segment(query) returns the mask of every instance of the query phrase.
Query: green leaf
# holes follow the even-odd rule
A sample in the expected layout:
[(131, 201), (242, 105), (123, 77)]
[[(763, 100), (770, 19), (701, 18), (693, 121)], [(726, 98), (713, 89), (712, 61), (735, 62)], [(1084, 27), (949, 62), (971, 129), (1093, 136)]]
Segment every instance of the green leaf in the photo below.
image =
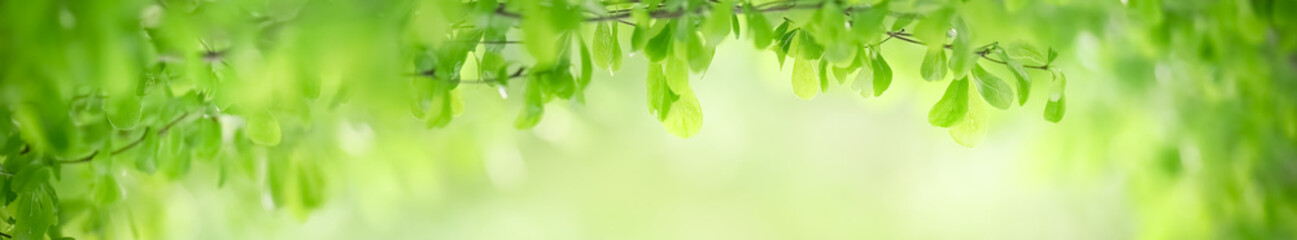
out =
[(128, 94), (118, 94), (120, 95), (109, 96), (108, 103), (104, 109), (107, 114), (108, 121), (115, 129), (123, 130), (135, 128), (138, 124), (142, 113), (142, 109), (141, 100), (139, 96)]
[(792, 43), (796, 40), (795, 36), (798, 31), (794, 30), (793, 31), (787, 32), (781, 35), (778, 46), (775, 50), (781, 69), (785, 61), (787, 53), (791, 50)]
[(988, 131), (986, 121), (985, 110), (982, 103), (978, 101), (969, 101), (969, 107), (966, 114), (963, 119), (949, 128), (949, 134), (957, 143), (963, 146), (971, 148), (980, 144), (984, 139)]
[(159, 144), (159, 150), (156, 157), (160, 162), (160, 167), (170, 178), (175, 179), (184, 175), (188, 172), (192, 158), (188, 154), (184, 140), (184, 136), (174, 129), (167, 132), (162, 135)]
[(611, 61), (609, 65), (610, 74), (620, 69), (621, 63), (622, 65), (623, 54), (620, 43), (618, 31), (619, 27), (615, 23), (610, 26), (612, 31), (611, 36)]
[(862, 41), (867, 43), (871, 43), (878, 39), (882, 34), (885, 28), (883, 21), (889, 12), (888, 9), (887, 0), (880, 3), (872, 5), (868, 8), (862, 11), (858, 11), (852, 14), (852, 23), (851, 28), (853, 36)]
[(1049, 60), (1035, 47), (1022, 41), (1015, 41), (1009, 44), (1004, 45), (1009, 56), (1015, 59), (1025, 59), (1032, 63), (1039, 64), (1044, 64)]
[(968, 109), (969, 99), (968, 78), (963, 78), (952, 81), (945, 92), (943, 96), (931, 109), (928, 116), (929, 123), (933, 126), (940, 127), (949, 127), (966, 117)]
[(972, 70), (973, 66), (977, 62), (978, 55), (976, 55), (974, 47), (971, 42), (972, 34), (968, 29), (962, 18), (955, 18), (952, 24), (957, 34), (951, 44), (952, 54), (949, 65), (949, 69), (952, 73), (952, 78), (957, 79), (962, 78)]
[(680, 95), (679, 100), (673, 103), (663, 123), (668, 132), (680, 138), (688, 138), (698, 133), (703, 125), (703, 115), (697, 98), (691, 93), (684, 93)]
[(930, 48), (925, 56), (925, 57), (921, 66), (921, 73), (925, 80), (932, 81), (941, 81), (947, 71), (946, 66), (946, 54), (943, 48)]
[(679, 59), (670, 59), (667, 63), (666, 67), (665, 78), (670, 91), (679, 94), (683, 94), (691, 92), (689, 81), (689, 70), (686, 63)]
[(733, 14), (733, 5), (732, 0), (721, 0), (711, 6), (712, 12), (708, 18), (705, 21), (702, 27), (702, 31), (705, 35), (706, 43), (713, 46), (717, 45), (722, 39), (730, 33), (731, 25), (732, 24), (731, 19)]
[(576, 93), (576, 98), (578, 102), (584, 102), (584, 91), (588, 85), (592, 78), (593, 68), (592, 70), (591, 55), (584, 41), (580, 41), (578, 40), (580, 48), (581, 59), (580, 66), (581, 76), (575, 80), (577, 88)]
[(56, 207), (55, 198), (48, 192), (50, 188), (43, 187), (35, 190), (21, 194), (16, 208), (18, 224), (14, 224), (12, 237), (16, 240), (39, 240), (43, 239), (49, 228), (55, 224)]
[(730, 19), (731, 25), (732, 30), (733, 28), (735, 39), (739, 39), (741, 31), (740, 22), (739, 24), (739, 19), (736, 14), (730, 14), (731, 20)]
[(1053, 63), (1058, 56), (1058, 54), (1053, 48), (1049, 48), (1048, 51), (1048, 56), (1045, 65), (1049, 65)]
[(268, 186), (272, 202), (276, 208), (284, 208), (291, 200), (295, 196), (291, 195), (293, 188), (293, 184), (294, 178), (292, 178), (291, 157), (281, 151), (274, 152), (276, 156), (266, 159), (265, 182)]
[(889, 87), (892, 80), (892, 70), (889, 65), (879, 51), (875, 49), (871, 63), (871, 68), (873, 71), (873, 88), (875, 96), (880, 96)]
[(817, 86), (816, 76), (816, 69), (814, 69), (809, 60), (796, 58), (793, 66), (792, 85), (793, 89), (796, 96), (804, 100), (809, 100), (814, 98), (818, 94), (820, 90)]
[(991, 105), (999, 109), (1007, 109), (1011, 104), (1013, 100), (1013, 92), (1009, 85), (998, 77), (987, 71), (979, 64), (974, 68), (974, 78), (977, 84), (977, 88), (981, 96)]
[(1061, 96), (1056, 100), (1051, 100), (1047, 102), (1046, 107), (1044, 113), (1044, 118), (1048, 121), (1056, 123), (1061, 120), (1065, 113), (1065, 96)]
[[(754, 47), (758, 49), (766, 49), (776, 37), (780, 36), (771, 30), (772, 28), (770, 23), (764, 14), (753, 12), (755, 11), (750, 3), (744, 3), (744, 10), (748, 21), (749, 35), (753, 38)], [(786, 30), (787, 26), (787, 23), (779, 25)]]
[(817, 59), (821, 58), (824, 54), (825, 50), (824, 46), (816, 42), (815, 38), (809, 34), (804, 32), (801, 34), (797, 34), (801, 37), (797, 40), (798, 50), (798, 54), (799, 58), (810, 59)]
[(607, 69), (612, 70), (610, 66), (612, 62), (613, 54), (613, 42), (616, 41), (615, 37), (612, 33), (611, 28), (613, 28), (612, 23), (598, 23), (592, 39), (593, 62), (596, 66), (602, 69)]
[(656, 36), (649, 40), (644, 50), (646, 56), (653, 62), (659, 62), (669, 56), (671, 44), (673, 42), (672, 37), (674, 26), (674, 24), (669, 25)]
[(121, 198), (121, 191), (120, 187), (112, 174), (104, 174), (96, 184), (95, 187), (94, 198), (98, 204), (107, 204), (115, 202)]
[(250, 140), (254, 143), (265, 146), (275, 146), (279, 144), (282, 138), (281, 128), (277, 119), (268, 111), (261, 111), (247, 116), (245, 129)]
[(938, 47), (943, 47), (946, 42), (948, 32), (951, 28), (951, 22), (950, 20), (953, 10), (949, 8), (943, 8), (927, 15), (916, 25), (914, 35), (926, 44), (931, 48)]
[(197, 130), (194, 143), (190, 145), (194, 147), (198, 157), (210, 159), (218, 156), (223, 146), (222, 126), (218, 118), (212, 117), (208, 118), (201, 118), (195, 122)]
[(34, 192), (44, 187), (50, 183), (53, 173), (50, 168), (44, 166), (39, 164), (34, 164), (32, 165), (28, 165), (15, 174), (12, 184), (12, 190), (19, 193)]
[(1055, 70), (1053, 73), (1054, 77), (1054, 81), (1051, 92), (1051, 95), (1046, 105), (1044, 116), (1045, 120), (1056, 123), (1061, 120), (1065, 113), (1065, 95), (1064, 91), (1066, 86), (1066, 76), (1060, 71)]
[(141, 134), (142, 139), (140, 145), (132, 150), (137, 157), (135, 162), (137, 170), (150, 174), (154, 173), (157, 169), (157, 163), (156, 152), (160, 144), (160, 137), (155, 129), (147, 129)]
[(1006, 51), (997, 51), (1000, 58), (1004, 60), (1005, 64), (1014, 76), (1016, 80), (1017, 86), (1018, 99), (1020, 106), (1026, 103), (1031, 91), (1031, 81), (1029, 76), (1022, 64), (1007, 55)]
[(820, 64), (816, 71), (819, 73), (819, 83), (821, 91), (828, 91), (829, 86), (829, 82), (828, 73), (829, 72), (828, 65), (828, 60), (820, 60)]
[(913, 21), (917, 19), (918, 15), (916, 14), (906, 14), (899, 17), (894, 21), (890, 31), (898, 31), (903, 29), (910, 25)]
[(324, 179), (318, 167), (309, 160), (298, 162), (297, 182), (297, 186), (300, 191), (300, 202), (303, 207), (307, 209), (314, 209), (319, 207), (324, 202)]
[(524, 97), (524, 106), (519, 116), (514, 123), (515, 128), (520, 129), (529, 129), (538, 124), (544, 112), (544, 98), (540, 81), (541, 78), (537, 75), (532, 75), (526, 85), (526, 89)]

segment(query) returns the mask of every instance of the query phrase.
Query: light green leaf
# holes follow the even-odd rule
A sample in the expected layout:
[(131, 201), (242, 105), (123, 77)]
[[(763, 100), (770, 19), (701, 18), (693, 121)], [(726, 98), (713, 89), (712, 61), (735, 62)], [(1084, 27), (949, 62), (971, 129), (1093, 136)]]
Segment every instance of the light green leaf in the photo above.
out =
[[(747, 23), (750, 35), (752, 37), (754, 45), (757, 49), (766, 49), (776, 37), (780, 37), (771, 30), (772, 29), (771, 25), (764, 14), (754, 12), (753, 6), (749, 3), (744, 3), (744, 9), (748, 21)], [(780, 26), (786, 29), (788, 24), (786, 22), (780, 25)]]
[(999, 109), (1007, 109), (1011, 104), (1014, 98), (1012, 90), (1009, 85), (998, 77), (987, 71), (979, 64), (974, 67), (974, 77), (978, 91), (989, 104)]
[(611, 70), (610, 66), (612, 62), (613, 54), (613, 42), (616, 41), (615, 37), (612, 33), (611, 28), (613, 28), (612, 23), (599, 23), (596, 26), (592, 41), (593, 61), (596, 66), (602, 69), (607, 69)]
[(949, 128), (949, 134), (957, 143), (963, 146), (971, 148), (980, 144), (984, 139), (988, 130), (986, 120), (984, 105), (979, 101), (969, 101), (969, 108), (963, 120)]
[(873, 88), (875, 96), (880, 96), (889, 87), (892, 80), (892, 70), (889, 65), (879, 51), (875, 49), (872, 60), (870, 61), (872, 65), (871, 68), (873, 72)]
[(732, 0), (721, 0), (711, 6), (712, 12), (708, 18), (705, 21), (702, 27), (702, 31), (705, 35), (707, 45), (715, 46), (730, 33), (731, 23), (731, 19), (733, 14), (733, 5)]
[(141, 100), (139, 96), (128, 94), (119, 94), (108, 97), (108, 103), (104, 109), (107, 114), (109, 123), (115, 128), (121, 130), (131, 129), (137, 126), (141, 117), (142, 109)]
[(516, 129), (529, 129), (538, 124), (544, 112), (544, 98), (541, 85), (540, 83), (542, 78), (538, 77), (538, 75), (532, 75), (526, 85), (526, 89), (524, 97), (524, 106), (519, 116), (514, 123)]
[(814, 69), (809, 60), (799, 58), (794, 61), (792, 80), (792, 86), (796, 96), (804, 100), (809, 100), (814, 98), (818, 94), (820, 90), (817, 86), (816, 73), (816, 69)]
[(298, 167), (297, 178), (297, 186), (300, 190), (300, 202), (303, 207), (307, 209), (314, 209), (319, 207), (324, 201), (324, 180), (320, 169), (309, 159), (304, 159), (304, 161), (297, 162)]
[(621, 63), (622, 65), (623, 54), (620, 43), (618, 31), (619, 27), (614, 24), (610, 26), (612, 30), (611, 37), (611, 62), (609, 65), (610, 74), (620, 69)]
[(1064, 115), (1066, 110), (1065, 105), (1065, 95), (1060, 97), (1056, 100), (1051, 100), (1047, 102), (1045, 110), (1043, 115), (1046, 120), (1052, 122), (1056, 123), (1060, 121)]
[(198, 157), (210, 159), (218, 156), (221, 150), (223, 145), (222, 130), (222, 126), (219, 120), (213, 116), (209, 118), (203, 118), (196, 120), (197, 136), (195, 136), (195, 143), (190, 145), (194, 147)]
[(1045, 55), (1040, 52), (1037, 48), (1023, 41), (1015, 41), (1005, 45), (1003, 45), (1009, 56), (1018, 59), (1028, 60), (1028, 62), (1036, 64), (1045, 64), (1048, 60)]
[(925, 57), (921, 66), (921, 73), (925, 80), (932, 81), (941, 81), (947, 71), (946, 66), (946, 54), (943, 48), (930, 48), (925, 56)]
[(942, 98), (933, 106), (929, 113), (928, 118), (930, 125), (938, 127), (949, 127), (961, 120), (967, 115), (969, 99), (968, 78), (963, 78), (951, 82)]
[(914, 21), (917, 19), (918, 15), (916, 14), (906, 14), (899, 17), (894, 21), (890, 31), (898, 31), (907, 27)]
[(691, 92), (689, 81), (689, 70), (687, 65), (682, 59), (669, 59), (666, 66), (665, 79), (670, 91), (679, 94), (683, 94)]
[(962, 78), (971, 71), (978, 57), (975, 52), (974, 46), (972, 46), (971, 38), (973, 33), (968, 29), (962, 18), (955, 18), (952, 23), (956, 33), (955, 37), (951, 44), (952, 54), (949, 65), (949, 69), (952, 74), (952, 78), (957, 79)]
[(1031, 82), (1030, 77), (1021, 63), (1009, 57), (1006, 51), (997, 51), (1000, 58), (1003, 59), (1007, 67), (1015, 77), (1017, 85), (1018, 100), (1020, 105), (1025, 105), (1031, 91)]
[(280, 124), (276, 118), (268, 111), (263, 111), (251, 114), (247, 116), (245, 130), (248, 134), (249, 139), (254, 143), (265, 146), (275, 146), (280, 143), (282, 136)]
[(950, 20), (953, 10), (949, 8), (943, 8), (927, 15), (916, 25), (914, 35), (926, 44), (931, 48), (942, 47), (946, 44), (947, 34), (951, 28), (951, 24)]
[(703, 115), (697, 98), (691, 93), (684, 93), (680, 95), (679, 100), (673, 103), (663, 123), (668, 132), (680, 138), (688, 138), (698, 133), (703, 125)]
[(268, 186), (271, 198), (276, 208), (285, 208), (286, 204), (291, 202), (296, 196), (292, 194), (294, 180), (291, 165), (291, 156), (284, 156), (289, 153), (276, 152), (274, 157), (266, 159), (265, 182)]
[(43, 187), (31, 191), (19, 194), (19, 199), (16, 208), (18, 224), (14, 225), (12, 237), (16, 240), (43, 240), (47, 231), (55, 222), (56, 206), (55, 200), (51, 193), (47, 192), (50, 188)]
[(863, 42), (871, 44), (879, 38), (885, 28), (883, 21), (889, 12), (887, 2), (885, 1), (878, 4), (872, 5), (868, 8), (862, 11), (858, 11), (852, 14), (852, 26), (851, 24), (852, 35)]
[(98, 204), (107, 204), (112, 203), (120, 199), (121, 194), (121, 190), (115, 178), (112, 174), (104, 174), (96, 184), (95, 187), (95, 193), (94, 198)]

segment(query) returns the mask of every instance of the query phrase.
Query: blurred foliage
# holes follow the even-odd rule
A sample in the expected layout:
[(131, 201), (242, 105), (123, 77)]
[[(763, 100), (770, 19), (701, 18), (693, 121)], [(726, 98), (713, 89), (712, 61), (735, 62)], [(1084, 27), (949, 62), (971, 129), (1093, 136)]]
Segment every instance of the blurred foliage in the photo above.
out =
[[(982, 143), (991, 125), (987, 108), (1039, 107), (1043, 118), (1061, 128), (1039, 146), (1047, 160), (1118, 170), (1127, 181), (1140, 216), (1138, 238), (1297, 238), (1297, 131), (1296, 84), (1297, 2), (1281, 0), (1107, 1), (780, 0), (504, 1), (489, 0), (365, 1), (121, 1), (0, 1), (0, 172), (1, 232), (18, 239), (107, 238), (164, 238), (167, 221), (160, 220), (159, 189), (192, 174), (215, 177), (217, 186), (233, 185), (244, 198), (268, 197), (262, 204), (303, 217), (327, 202), (345, 165), (339, 157), (355, 146), (353, 123), (362, 122), (380, 132), (406, 132), (413, 123), (426, 128), (444, 128), (466, 111), (466, 84), (497, 88), (502, 99), (517, 91), (515, 127), (527, 130), (539, 124), (554, 101), (585, 104), (596, 68), (618, 72), (628, 56), (644, 56), (646, 106), (669, 133), (684, 139), (701, 133), (704, 109), (690, 82), (708, 70), (720, 44), (732, 36), (750, 41), (756, 49), (773, 51), (781, 68), (790, 57), (793, 95), (808, 100), (837, 87), (864, 97), (880, 96), (895, 84), (951, 81), (928, 113), (928, 125), (945, 128), (957, 144), (972, 147)], [(464, 182), (448, 192), (472, 194), (481, 184), (457, 175), (480, 170), (473, 163), (447, 162), (445, 179)], [(911, 44), (923, 49), (905, 53), (923, 61), (888, 60), (883, 52), (898, 50), (883, 44)], [(441, 148), (477, 147), (471, 144), (449, 142)], [(919, 64), (917, 74), (899, 72), (910, 64)], [(1076, 89), (1065, 93), (1069, 73)]]

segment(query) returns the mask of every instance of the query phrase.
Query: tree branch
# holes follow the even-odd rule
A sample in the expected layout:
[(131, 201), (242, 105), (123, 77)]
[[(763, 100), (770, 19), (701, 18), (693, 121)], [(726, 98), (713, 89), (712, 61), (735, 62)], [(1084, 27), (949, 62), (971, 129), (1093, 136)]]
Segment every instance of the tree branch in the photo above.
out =
[[(145, 129), (145, 133), (135, 140), (127, 145), (117, 149), (109, 153), (109, 156), (115, 156), (123, 153), (137, 146), (145, 140), (149, 133), (150, 128), (146, 127)], [(192, 112), (186, 112), (168, 123), (159, 129), (156, 135), (160, 136), (166, 133), (181, 121), (189, 116)], [(65, 164), (73, 164), (89, 162), (101, 152), (97, 150), (88, 156), (73, 160), (59, 162)]]

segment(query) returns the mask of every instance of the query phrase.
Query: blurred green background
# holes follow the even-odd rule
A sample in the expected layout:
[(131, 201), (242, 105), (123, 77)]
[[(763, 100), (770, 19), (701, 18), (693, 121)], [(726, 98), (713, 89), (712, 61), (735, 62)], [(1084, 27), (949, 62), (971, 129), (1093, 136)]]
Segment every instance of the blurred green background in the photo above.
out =
[[(196, 8), (188, 14), (156, 14), (157, 3), (132, 1), (97, 3), (3, 1), (0, 12), (5, 37), (0, 38), (6, 104), (44, 98), (68, 99), (90, 85), (134, 76), (112, 70), (138, 66), (116, 60), (165, 56), (161, 49), (132, 56), (137, 24), (159, 24), (183, 42), (195, 37), (206, 42), (170, 47), (181, 53), (226, 48), (226, 70), (187, 69), (225, 74), (214, 101), (273, 111), (284, 125), (284, 143), (270, 148), (237, 142), (239, 130), (225, 131), (227, 151), (213, 161), (196, 161), (184, 177), (147, 174), (125, 166), (66, 167), (57, 187), (66, 205), (95, 210), (63, 216), (64, 234), (84, 239), (1008, 239), (1297, 239), (1297, 54), (1297, 4), (1283, 0), (1225, 1), (971, 1), (958, 9), (976, 35), (974, 44), (1021, 41), (1060, 50), (1056, 64), (1069, 76), (1067, 115), (1057, 124), (1040, 118), (1050, 88), (1047, 73), (1033, 71), (1035, 98), (1022, 107), (988, 111), (990, 129), (985, 141), (974, 149), (955, 144), (946, 129), (928, 126), (926, 112), (940, 97), (946, 83), (923, 81), (918, 72), (925, 47), (895, 41), (884, 45), (884, 54), (897, 75), (887, 94), (871, 98), (839, 86), (810, 101), (798, 100), (789, 84), (791, 63), (781, 68), (773, 52), (753, 48), (745, 34), (721, 44), (709, 69), (690, 78), (706, 118), (702, 131), (687, 140), (672, 136), (645, 108), (645, 58), (636, 53), (614, 74), (598, 68), (583, 103), (557, 101), (547, 104), (545, 116), (533, 130), (515, 130), (512, 123), (522, 107), (523, 88), (462, 84), (463, 112), (443, 128), (430, 129), (410, 115), (407, 99), (410, 67), (401, 42), (449, 27), (437, 19), (458, 1), (227, 1), (169, 2), (168, 9)], [(323, 173), (324, 204), (316, 209), (275, 205), (266, 173), (276, 161), (312, 162)], [(118, 176), (123, 199), (111, 204), (88, 204), (97, 172)], [(319, 101), (282, 100), (305, 79), (318, 79), (324, 91)], [(180, 93), (205, 86), (197, 81), (160, 90)], [(507, 57), (527, 59), (526, 48), (506, 45)], [(244, 124), (237, 113), (221, 117), (228, 127)], [(145, 117), (144, 124), (164, 123), (170, 116)], [(1003, 67), (992, 67), (994, 74), (1011, 76)], [(267, 41), (279, 47), (252, 47)], [(264, 30), (282, 22), (282, 30)]]

